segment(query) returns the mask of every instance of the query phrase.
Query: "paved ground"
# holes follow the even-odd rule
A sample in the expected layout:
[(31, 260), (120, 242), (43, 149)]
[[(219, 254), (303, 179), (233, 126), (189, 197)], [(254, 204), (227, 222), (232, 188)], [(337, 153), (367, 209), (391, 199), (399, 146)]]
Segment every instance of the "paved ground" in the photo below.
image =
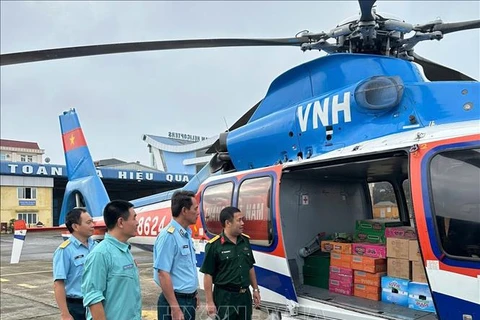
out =
[[(20, 320), (24, 319), (47, 320), (59, 320), (59, 312), (53, 294), (52, 269), (52, 256), (55, 249), (62, 241), (61, 235), (57, 232), (47, 232), (43, 233), (32, 233), (27, 235), (19, 265), (10, 265), (10, 258), (13, 236), (9, 234), (0, 234), (0, 251), (1, 255), (0, 266), (0, 287), (1, 291), (0, 300), (1, 309), (0, 316), (1, 320)], [(135, 248), (132, 251), (139, 265), (142, 291), (143, 311), (143, 319), (150, 320), (156, 319), (156, 303), (160, 290), (152, 280), (152, 254)], [(266, 319), (265, 313), (257, 310), (253, 312), (255, 319)], [(198, 312), (197, 319), (207, 319), (203, 305)], [(204, 306), (204, 294), (200, 291), (200, 298)]]

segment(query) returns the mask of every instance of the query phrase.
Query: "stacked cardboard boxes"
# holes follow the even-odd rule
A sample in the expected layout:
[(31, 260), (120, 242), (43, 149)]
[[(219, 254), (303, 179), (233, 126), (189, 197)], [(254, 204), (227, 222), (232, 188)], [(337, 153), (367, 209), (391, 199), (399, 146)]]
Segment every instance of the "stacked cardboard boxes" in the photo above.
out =
[(390, 227), (386, 228), (385, 233), (387, 244), (387, 273), (389, 277), (411, 280), (411, 273), (410, 248), (410, 241), (412, 240), (416, 242), (416, 234), (414, 228), (405, 226), (400, 227)]
[(359, 243), (364, 243), (381, 244), (385, 245), (386, 242), (385, 233), (386, 228), (391, 227), (403, 226), (403, 223), (397, 220), (383, 219), (368, 219), (366, 220), (356, 220), (356, 228), (354, 238), (354, 242)]
[(330, 252), (330, 262), (329, 285), (329, 291), (346, 295), (353, 295), (353, 272), (351, 267), (352, 255), (351, 256), (352, 248), (352, 244), (348, 243), (332, 241), (321, 241), (321, 250), (324, 252)]
[(400, 221), (373, 219), (367, 220), (358, 220), (356, 223), (355, 238), (355, 242), (352, 247), (352, 268), (354, 271), (354, 295), (360, 297), (377, 301), (381, 299), (381, 277), (386, 274), (387, 264), (386, 266), (385, 227), (392, 226), (401, 225)]
[(412, 267), (412, 281), (414, 282), (423, 283), (427, 283), (426, 272), (425, 274), (425, 269), (419, 250), (419, 245), (417, 240), (409, 240), (409, 260), (411, 261)]

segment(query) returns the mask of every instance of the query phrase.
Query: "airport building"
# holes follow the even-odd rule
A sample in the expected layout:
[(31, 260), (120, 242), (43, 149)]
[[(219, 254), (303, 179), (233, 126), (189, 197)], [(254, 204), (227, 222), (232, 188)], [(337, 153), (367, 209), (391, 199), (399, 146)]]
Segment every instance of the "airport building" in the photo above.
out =
[[(45, 226), (57, 226), (66, 185), (68, 180), (66, 166), (47, 163), (43, 161), (44, 151), (34, 142), (29, 142), (0, 139), (0, 186), (1, 190), (0, 201), (0, 218), (3, 231), (12, 219), (24, 219), (31, 228), (40, 222)], [(120, 199), (131, 200), (184, 186), (194, 175), (193, 171), (184, 169), (180, 166), (172, 164), (171, 159), (167, 156), (163, 170), (142, 165), (136, 162), (129, 163), (116, 159), (107, 159), (94, 162), (98, 175), (101, 179), (111, 199)]]
[(161, 171), (177, 172), (187, 174), (195, 174), (209, 162), (213, 155), (205, 153), (211, 145), (218, 139), (218, 135), (208, 138), (189, 134), (174, 132), (169, 132), (167, 136), (158, 136), (147, 134), (142, 135), (142, 140), (147, 144), (151, 158), (151, 166)]

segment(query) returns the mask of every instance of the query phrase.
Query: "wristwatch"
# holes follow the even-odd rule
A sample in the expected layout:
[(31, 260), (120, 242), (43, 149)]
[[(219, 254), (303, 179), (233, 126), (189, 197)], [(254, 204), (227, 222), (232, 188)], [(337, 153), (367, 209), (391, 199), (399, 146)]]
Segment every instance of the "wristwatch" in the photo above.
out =
[(259, 288), (255, 288), (254, 287), (253, 292), (260, 292)]

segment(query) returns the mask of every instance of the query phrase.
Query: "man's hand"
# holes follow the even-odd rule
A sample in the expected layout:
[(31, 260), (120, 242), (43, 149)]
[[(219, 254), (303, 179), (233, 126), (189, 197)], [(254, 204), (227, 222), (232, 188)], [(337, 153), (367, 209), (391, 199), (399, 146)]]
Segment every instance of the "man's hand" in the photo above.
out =
[(171, 307), (172, 316), (171, 314), (172, 320), (184, 320), (184, 315), (182, 311), (179, 306), (173, 306), (175, 307)]
[(71, 313), (66, 313), (68, 314), (61, 314), (61, 320), (74, 320), (74, 318), (69, 314)]
[(258, 291), (254, 291), (253, 294), (253, 300), (255, 308), (258, 308), (261, 300), (260, 293)]
[(206, 305), (207, 315), (212, 318), (217, 314), (217, 311), (214, 303), (212, 302), (207, 301)]

